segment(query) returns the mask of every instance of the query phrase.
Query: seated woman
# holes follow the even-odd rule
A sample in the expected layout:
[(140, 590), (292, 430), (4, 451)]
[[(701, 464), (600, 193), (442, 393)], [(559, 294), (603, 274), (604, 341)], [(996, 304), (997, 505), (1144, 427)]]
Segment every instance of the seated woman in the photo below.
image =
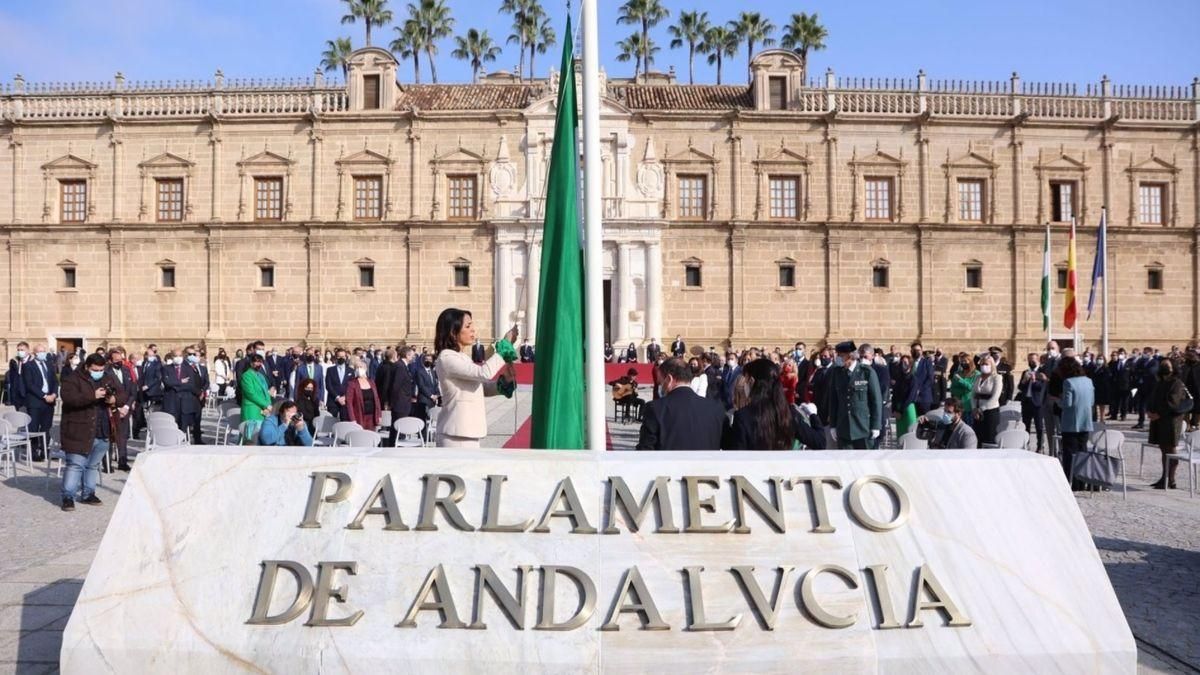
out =
[(753, 360), (743, 367), (742, 374), (749, 386), (748, 402), (734, 413), (732, 421), (726, 428), (721, 448), (728, 450), (793, 450), (798, 443), (809, 449), (824, 449), (826, 445), (825, 434), (812, 404), (804, 404), (803, 412), (795, 406), (788, 405), (781, 382), (779, 366), (765, 358)]
[(297, 387), (296, 404), (299, 412), (304, 419), (310, 433), (315, 433), (315, 420), (320, 414), (318, 394), (315, 381), (310, 378), (303, 378)]
[(624, 376), (608, 383), (612, 390), (613, 400), (619, 405), (627, 405), (633, 410), (636, 420), (641, 420), (641, 414), (644, 401), (638, 395), (637, 369), (631, 367)]
[(280, 404), (278, 414), (269, 416), (264, 420), (259, 433), (259, 444), (269, 446), (313, 446), (313, 438), (303, 417), (299, 412), (296, 404), (291, 401), (284, 401)]
[(356, 378), (348, 383), (346, 394), (346, 407), (350, 421), (358, 423), (364, 430), (375, 431), (379, 425), (382, 415), (382, 406), (375, 385), (368, 376), (368, 371), (364, 362), (356, 358), (354, 362)]

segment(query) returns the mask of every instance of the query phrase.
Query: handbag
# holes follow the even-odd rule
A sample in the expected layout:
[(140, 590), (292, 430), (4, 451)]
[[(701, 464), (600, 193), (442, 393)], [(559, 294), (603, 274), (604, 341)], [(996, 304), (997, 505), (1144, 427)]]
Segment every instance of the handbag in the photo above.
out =
[(1086, 485), (1091, 485), (1108, 488), (1112, 487), (1117, 481), (1121, 471), (1121, 459), (1101, 452), (1089, 451), (1078, 451), (1073, 454), (1072, 463), (1072, 478)]
[(1172, 410), (1172, 412), (1178, 415), (1190, 413), (1194, 407), (1194, 400), (1190, 392), (1185, 385), (1184, 390), (1186, 397), (1177, 405)]

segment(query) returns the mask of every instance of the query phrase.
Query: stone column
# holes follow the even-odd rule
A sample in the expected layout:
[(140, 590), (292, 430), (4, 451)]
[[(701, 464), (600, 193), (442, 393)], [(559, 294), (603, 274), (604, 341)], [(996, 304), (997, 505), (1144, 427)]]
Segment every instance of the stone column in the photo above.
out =
[(926, 232), (921, 230), (918, 243), (919, 296), (918, 312), (919, 324), (918, 338), (923, 340), (932, 337), (934, 333), (933, 293), (934, 265), (933, 255), (935, 248), (934, 243)]
[[(410, 160), (409, 219), (414, 220), (418, 218), (417, 203), (416, 198), (417, 192), (418, 170), (420, 159), (420, 135), (415, 126), (408, 129), (408, 141), (410, 145)], [(410, 330), (412, 325), (410, 322)]]
[(832, 232), (826, 232), (827, 260), (827, 340), (836, 340), (841, 330), (840, 325), (840, 262), (841, 242), (835, 239)]
[(535, 344), (537, 327), (538, 295), (540, 288), (540, 269), (541, 243), (531, 239), (527, 246), (528, 253), (527, 260), (527, 271), (524, 291), (526, 295), (525, 303), (526, 311), (526, 322), (524, 336), (529, 339), (531, 344)]
[(630, 329), (629, 324), (629, 313), (635, 307), (630, 303), (634, 298), (634, 292), (631, 261), (631, 254), (632, 244), (628, 242), (618, 242), (617, 268), (616, 272), (618, 284), (617, 301), (616, 331), (617, 335), (614, 341), (614, 349), (618, 343), (624, 345), (629, 342)]
[(666, 337), (663, 330), (663, 294), (662, 253), (660, 241), (648, 241), (646, 245), (646, 277), (647, 309), (647, 337), (657, 338), (660, 344), (664, 343)]
[(120, 170), (122, 166), (121, 157), (121, 148), (123, 144), (123, 139), (119, 133), (114, 129), (109, 138), (109, 142), (112, 149), (112, 199), (111, 222), (119, 222), (119, 214), (120, 198), (122, 191), (120, 188), (119, 178)]
[(306, 341), (312, 343), (319, 343), (323, 340), (322, 292), (321, 276), (322, 258), (325, 243), (315, 238), (310, 231), (306, 238), (307, 257), (306, 264), (306, 277), (308, 313), (308, 323)]
[[(1022, 169), (1023, 139), (1018, 128), (1014, 127), (1012, 131), (1012, 138), (1010, 143), (1012, 150), (1012, 167), (1013, 173), (1012, 182), (1013, 224), (1019, 224), (1023, 222), (1022, 194)], [(1039, 206), (1042, 201), (1039, 194)]]
[(11, 169), (11, 216), (10, 223), (17, 224), (21, 222), (18, 210), (18, 176), (20, 175), (19, 166), (19, 152), (23, 143), (15, 128), (10, 132), (9, 143), (12, 164)]
[(918, 146), (918, 178), (919, 184), (918, 188), (919, 198), (918, 202), (919, 210), (918, 220), (922, 223), (928, 222), (929, 180), (928, 170), (929, 164), (929, 139), (926, 131), (921, 126), (918, 130), (917, 142)]
[(221, 340), (225, 338), (224, 329), (223, 274), (223, 260), (224, 248), (223, 241), (213, 238), (213, 233), (209, 230), (207, 242), (207, 268), (208, 272), (207, 289), (207, 301), (208, 331), (206, 337), (207, 341)]
[(320, 219), (320, 208), (319, 169), (321, 162), (324, 133), (320, 128), (314, 127), (309, 130), (310, 141), (312, 148), (312, 160), (310, 192), (310, 219), (314, 221)]
[(741, 216), (741, 185), (740, 187), (742, 137), (736, 134), (735, 130), (731, 128), (730, 133), (731, 155), (731, 219), (738, 220)]
[(745, 249), (747, 237), (745, 227), (733, 227), (730, 235), (731, 313), (731, 339), (743, 339), (747, 337), (745, 327), (745, 301), (746, 303), (744, 276), (745, 270)]
[(222, 138), (218, 129), (214, 128), (209, 132), (209, 142), (211, 149), (210, 203), (209, 219), (213, 222), (220, 222), (221, 218), (218, 208), (218, 195), (221, 188), (219, 177), (220, 153)]
[[(423, 241), (412, 234), (411, 229), (406, 237), (407, 271), (407, 288), (412, 289), (420, 288), (422, 284), (429, 283), (422, 275), (422, 261)], [(421, 304), (419, 300), (419, 294), (415, 292), (405, 293), (406, 303), (406, 318), (407, 332), (406, 341), (410, 343), (431, 339), (422, 335)]]
[(109, 312), (109, 325), (107, 338), (111, 340), (119, 340), (121, 337), (123, 321), (123, 304), (124, 296), (122, 284), (122, 278), (125, 272), (123, 261), (125, 248), (124, 243), (118, 241), (114, 241), (110, 238), (108, 242), (109, 260), (108, 258), (109, 288), (108, 306)]
[(511, 300), (513, 295), (512, 290), (512, 279), (511, 260), (513, 249), (512, 243), (497, 243), (495, 249), (495, 278), (493, 291), (495, 299), (496, 314), (494, 323), (495, 329), (494, 335), (498, 338), (506, 333), (512, 325), (511, 315), (513, 311)]
[(25, 272), (26, 245), (22, 242), (9, 241), (10, 304), (10, 327), (13, 334), (24, 335), (26, 314), (26, 304), (24, 300), (24, 287), (27, 276)]

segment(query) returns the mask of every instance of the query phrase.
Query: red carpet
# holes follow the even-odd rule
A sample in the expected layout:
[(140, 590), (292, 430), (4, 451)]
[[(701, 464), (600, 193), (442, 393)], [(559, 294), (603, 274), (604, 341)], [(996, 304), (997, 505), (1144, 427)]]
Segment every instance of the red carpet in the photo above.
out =
[[(530, 417), (518, 428), (516, 432), (502, 447), (505, 449), (529, 449), (531, 444), (532, 417)], [(606, 423), (605, 435), (606, 437), (606, 449), (611, 452), (612, 448), (612, 438)]]
[[(653, 383), (652, 365), (647, 363), (639, 363), (635, 364), (605, 364), (605, 382), (611, 382), (626, 374), (631, 367), (638, 371), (638, 382), (643, 385), (648, 385)], [(518, 384), (533, 385), (535, 363), (514, 363)]]

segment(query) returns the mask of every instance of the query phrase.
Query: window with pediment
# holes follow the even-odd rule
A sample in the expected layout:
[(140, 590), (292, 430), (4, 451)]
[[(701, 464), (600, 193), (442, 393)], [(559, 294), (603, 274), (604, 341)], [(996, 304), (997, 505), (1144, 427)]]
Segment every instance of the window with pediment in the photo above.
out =
[(486, 180), (488, 162), (483, 155), (461, 147), (436, 157), (431, 162), (434, 181), (432, 216), (433, 220), (480, 220), (487, 217), (487, 201), (482, 196), (489, 193)]
[(1078, 157), (1069, 154), (1061, 147), (1056, 154), (1051, 155), (1044, 152), (1039, 152), (1039, 162), (1034, 166), (1038, 179), (1038, 222), (1049, 222), (1068, 223), (1074, 218), (1079, 222), (1086, 222), (1087, 212), (1086, 200), (1088, 175), (1090, 168), (1084, 161), (1085, 155)]
[(1178, 176), (1180, 172), (1176, 164), (1156, 156), (1152, 147), (1151, 158), (1134, 165), (1132, 158), (1130, 165), (1126, 170), (1126, 175), (1129, 182), (1129, 202), (1128, 225), (1151, 225), (1173, 227), (1178, 224)]
[(944, 222), (975, 223), (995, 223), (995, 210), (996, 202), (994, 196), (995, 177), (998, 166), (993, 160), (969, 144), (967, 153), (957, 159), (951, 160), (950, 150), (947, 150), (946, 161), (943, 165), (946, 191), (945, 202)]
[(394, 159), (388, 155), (367, 148), (337, 160), (338, 187), (337, 220), (372, 221), (386, 220), (392, 216), (391, 184)]
[(663, 162), (667, 192), (664, 196), (665, 217), (673, 220), (710, 220), (714, 218), (717, 202), (714, 186), (717, 185), (716, 173), (719, 162), (714, 155), (695, 148), (689, 139), (688, 147), (681, 152), (671, 155), (669, 147)]
[(95, 216), (95, 197), (92, 189), (95, 184), (95, 170), (97, 165), (73, 154), (68, 154), (42, 165), (44, 188), (44, 199), (42, 213), (42, 222), (79, 223), (85, 222)]
[(808, 181), (810, 164), (807, 154), (807, 147), (803, 153), (787, 148), (781, 143), (780, 147), (754, 161), (757, 180), (755, 219), (762, 219), (792, 221), (808, 221), (809, 207)]
[(860, 158), (856, 149), (850, 163), (852, 180), (851, 221), (864, 220), (874, 222), (898, 222), (904, 218), (904, 203), (903, 198), (904, 180), (907, 164), (903, 159), (902, 153), (894, 155), (882, 151), (877, 147), (874, 153)]
[(275, 152), (264, 151), (238, 162), (240, 183), (239, 194), (238, 220), (243, 221), (249, 217), (256, 221), (285, 221), (291, 218), (293, 208), (290, 179), (296, 162)]
[(192, 209), (188, 192), (193, 174), (194, 162), (171, 152), (165, 152), (138, 164), (140, 184), (139, 221), (152, 220), (156, 222), (182, 222), (190, 217)]

